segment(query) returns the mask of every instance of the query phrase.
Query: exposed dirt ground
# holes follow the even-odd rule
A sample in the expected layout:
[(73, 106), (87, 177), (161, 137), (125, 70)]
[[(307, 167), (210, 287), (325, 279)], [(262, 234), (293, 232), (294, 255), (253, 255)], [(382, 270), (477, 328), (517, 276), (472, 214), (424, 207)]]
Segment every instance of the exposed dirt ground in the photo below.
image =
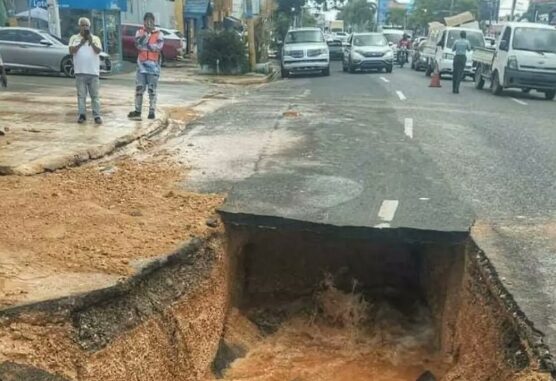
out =
[(143, 259), (167, 254), (191, 236), (203, 237), (211, 228), (206, 221), (214, 217), (216, 207), (222, 203), (223, 196), (190, 193), (179, 190), (174, 186), (184, 175), (184, 169), (164, 159), (156, 159), (140, 163), (126, 158), (107, 165), (91, 165), (71, 170), (32, 177), (0, 177), (0, 198), (2, 205), (0, 212), (0, 306), (55, 297), (68, 291), (85, 291), (114, 281), (133, 272), (133, 267)]

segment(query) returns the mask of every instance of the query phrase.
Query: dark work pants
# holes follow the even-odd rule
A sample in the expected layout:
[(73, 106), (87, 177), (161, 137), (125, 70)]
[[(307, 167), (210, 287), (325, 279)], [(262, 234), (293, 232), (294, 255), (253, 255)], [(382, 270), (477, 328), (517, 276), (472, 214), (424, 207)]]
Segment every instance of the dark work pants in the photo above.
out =
[(460, 84), (464, 76), (464, 72), (466, 63), (466, 55), (455, 55), (453, 63), (453, 93), (459, 93)]

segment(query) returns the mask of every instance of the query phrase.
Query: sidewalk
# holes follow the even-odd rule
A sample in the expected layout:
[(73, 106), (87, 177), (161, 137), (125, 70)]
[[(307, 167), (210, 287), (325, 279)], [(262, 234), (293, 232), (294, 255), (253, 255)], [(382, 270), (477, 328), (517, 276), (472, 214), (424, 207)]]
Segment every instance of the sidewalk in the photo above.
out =
[(167, 121), (166, 113), (159, 110), (156, 121), (145, 119), (140, 122), (127, 120), (127, 114), (130, 110), (130, 96), (122, 97), (121, 93), (129, 94), (132, 89), (103, 84), (101, 97), (104, 125), (95, 125), (89, 109), (88, 121), (81, 125), (77, 124), (76, 97), (74, 93), (63, 87), (49, 89), (49, 94), (39, 93), (5, 91), (0, 94), (0, 123), (6, 130), (5, 136), (0, 136), (0, 175), (13, 174), (30, 175), (72, 166), (107, 155), (117, 148), (127, 144), (143, 136), (151, 134), (164, 127)]
[[(238, 85), (243, 86), (264, 84), (273, 80), (276, 73), (272, 73), (267, 75), (256, 73), (247, 73), (243, 75), (216, 75), (202, 74), (199, 65), (190, 59), (167, 62), (163, 68), (160, 78), (160, 83), (207, 83), (229, 85)], [(125, 73), (112, 75), (113, 78), (134, 80), (135, 76), (135, 72)]]

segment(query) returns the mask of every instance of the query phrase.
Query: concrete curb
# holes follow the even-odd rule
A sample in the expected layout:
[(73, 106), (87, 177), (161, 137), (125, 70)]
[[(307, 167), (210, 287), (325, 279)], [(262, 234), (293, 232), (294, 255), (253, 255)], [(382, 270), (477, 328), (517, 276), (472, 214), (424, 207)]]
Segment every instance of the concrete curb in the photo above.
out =
[(145, 136), (152, 136), (164, 130), (168, 125), (168, 116), (166, 112), (158, 112), (163, 115), (160, 118), (149, 124), (149, 126), (134, 133), (119, 137), (114, 141), (110, 143), (84, 149), (74, 151), (62, 156), (49, 157), (45, 157), (17, 166), (0, 166), (0, 175), (21, 175), (28, 176), (47, 172), (51, 172), (60, 169), (80, 165), (86, 162), (104, 157), (112, 153), (117, 149), (133, 142)]

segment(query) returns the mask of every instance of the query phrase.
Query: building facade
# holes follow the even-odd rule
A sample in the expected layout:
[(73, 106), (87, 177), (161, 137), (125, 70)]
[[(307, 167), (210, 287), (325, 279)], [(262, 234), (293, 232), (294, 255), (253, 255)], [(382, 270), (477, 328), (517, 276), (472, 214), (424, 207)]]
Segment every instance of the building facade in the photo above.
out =
[(122, 23), (127, 23), (142, 24), (144, 15), (146, 12), (150, 12), (154, 14), (156, 24), (162, 27), (172, 29), (178, 29), (178, 22), (176, 18), (175, 7), (175, 2), (171, 0), (127, 0), (127, 9), (124, 13), (123, 11), (121, 19)]

